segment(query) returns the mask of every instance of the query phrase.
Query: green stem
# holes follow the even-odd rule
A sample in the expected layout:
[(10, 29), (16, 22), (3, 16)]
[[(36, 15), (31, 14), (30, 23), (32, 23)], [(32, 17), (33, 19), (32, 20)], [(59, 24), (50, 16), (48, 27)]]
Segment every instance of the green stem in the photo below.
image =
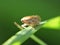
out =
[(4, 43), (2, 44), (5, 45), (19, 45), (26, 41), (29, 37), (30, 37), (40, 45), (47, 45), (47, 44), (38, 38), (34, 35), (33, 34), (38, 31), (39, 28), (40, 30), (40, 26), (38, 26), (35, 28), (30, 27), (30, 26), (24, 29), (18, 24), (15, 22), (13, 23), (20, 29), (22, 30), (18, 32), (9, 39)]
[[(39, 38), (34, 35), (29, 36), (32, 38), (30, 39), (32, 39), (36, 42), (41, 45), (48, 45), (46, 43)], [(18, 28), (22, 30), (23, 29), (20, 25), (15, 22), (15, 24)], [(46, 21), (43, 22), (39, 24), (47, 23), (46, 22)], [(39, 27), (38, 25), (37, 29), (41, 28)], [(36, 29), (35, 33), (37, 31)]]
[(40, 45), (48, 45), (46, 43), (39, 38), (38, 38), (34, 35), (29, 36), (32, 38), (30, 39), (32, 39)]

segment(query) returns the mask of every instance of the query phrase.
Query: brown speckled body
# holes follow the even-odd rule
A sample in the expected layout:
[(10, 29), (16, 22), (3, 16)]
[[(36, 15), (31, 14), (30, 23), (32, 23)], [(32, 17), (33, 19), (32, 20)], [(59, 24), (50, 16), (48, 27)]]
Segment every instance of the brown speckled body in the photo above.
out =
[(31, 15), (33, 16), (26, 16), (21, 19), (22, 23), (29, 25), (27, 26), (32, 26), (33, 27), (37, 25), (39, 25), (39, 23), (41, 20), (40, 16), (36, 15)]

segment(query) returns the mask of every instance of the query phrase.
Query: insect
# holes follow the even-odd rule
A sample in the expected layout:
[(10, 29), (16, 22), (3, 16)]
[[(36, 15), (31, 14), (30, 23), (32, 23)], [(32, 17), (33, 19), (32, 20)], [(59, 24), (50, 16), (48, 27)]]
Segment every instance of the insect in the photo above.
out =
[(26, 16), (21, 19), (21, 23), (22, 21), (23, 25), (21, 25), (24, 29), (26, 26), (30, 26), (35, 27), (36, 25), (40, 25), (38, 24), (42, 21), (41, 20), (40, 16), (36, 15), (31, 15), (33, 16)]

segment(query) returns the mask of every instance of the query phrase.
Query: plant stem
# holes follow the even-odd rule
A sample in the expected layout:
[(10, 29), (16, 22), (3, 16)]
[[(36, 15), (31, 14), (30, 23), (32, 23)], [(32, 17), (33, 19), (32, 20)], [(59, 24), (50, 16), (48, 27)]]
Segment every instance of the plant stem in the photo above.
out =
[(32, 39), (40, 45), (48, 45), (46, 43), (39, 38), (34, 35), (29, 36), (32, 38), (30, 39)]
[[(31, 35), (30, 38), (34, 40), (36, 42), (41, 45), (48, 45), (46, 43), (39, 38), (34, 35)], [(22, 30), (23, 29), (20, 25), (15, 22), (15, 24), (18, 28)], [(46, 23), (46, 21), (42, 22), (40, 24)], [(38, 25), (37, 29), (41, 28), (39, 27)], [(35, 32), (36, 32), (36, 31), (35, 30)]]

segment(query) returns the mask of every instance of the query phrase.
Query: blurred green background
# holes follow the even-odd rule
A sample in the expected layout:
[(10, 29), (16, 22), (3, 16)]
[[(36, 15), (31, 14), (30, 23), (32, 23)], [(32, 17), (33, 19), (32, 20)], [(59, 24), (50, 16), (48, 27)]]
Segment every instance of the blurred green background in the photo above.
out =
[[(15, 21), (19, 23), (21, 25), (22, 24), (20, 20), (23, 16), (31, 15), (36, 14), (41, 16), (42, 20), (42, 21), (50, 19), (56, 17), (60, 15), (60, 1), (58, 0), (0, 0), (0, 45), (13, 35), (20, 30), (12, 23)], [(56, 29), (42, 28), (41, 27), (40, 31), (39, 31), (36, 33), (34, 34), (39, 38), (40, 38), (44, 41), (49, 45), (60, 45), (60, 30)], [(27, 41), (22, 44), (23, 45), (39, 45), (31, 39), (29, 38)]]

